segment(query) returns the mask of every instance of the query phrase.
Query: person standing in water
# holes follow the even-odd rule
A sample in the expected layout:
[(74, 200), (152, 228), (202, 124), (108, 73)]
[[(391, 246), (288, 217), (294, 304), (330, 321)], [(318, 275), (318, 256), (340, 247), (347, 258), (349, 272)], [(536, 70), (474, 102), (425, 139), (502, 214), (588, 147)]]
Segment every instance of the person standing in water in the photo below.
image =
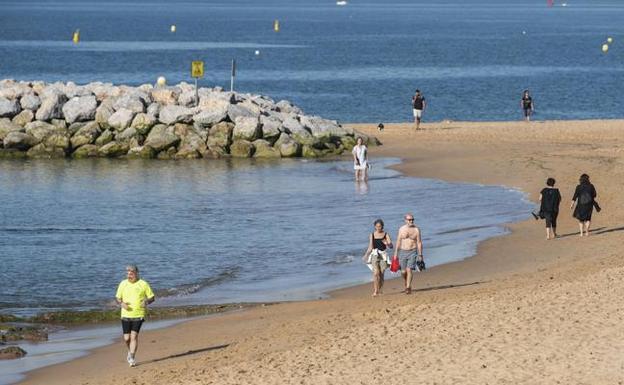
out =
[(426, 107), (426, 102), (424, 97), (419, 89), (415, 89), (415, 94), (412, 98), (413, 115), (415, 120), (416, 130), (420, 129), (419, 128), (423, 113)]
[(136, 363), (135, 357), (138, 346), (138, 335), (145, 318), (148, 305), (154, 302), (155, 296), (149, 284), (145, 281), (139, 278), (139, 268), (135, 265), (126, 266), (127, 278), (119, 284), (116, 294), (116, 300), (121, 308), (121, 321), (123, 333), (123, 338), (128, 350), (127, 357), (127, 361), (130, 367), (134, 367)]
[(392, 242), (389, 234), (384, 231), (384, 223), (382, 219), (377, 219), (374, 223), (374, 232), (369, 235), (368, 247), (362, 259), (372, 266), (373, 278), (373, 292), (372, 296), (374, 297), (382, 293), (384, 281), (384, 275), (385, 271), (389, 265), (387, 250), (388, 248), (392, 248)]
[(541, 190), (539, 199), (540, 201), (540, 216), (545, 219), (546, 227), (546, 239), (551, 240), (551, 232), (552, 234), (552, 239), (557, 237), (556, 229), (557, 225), (557, 219), (561, 197), (559, 190), (553, 186), (557, 183), (554, 178), (548, 178), (546, 182), (546, 187)]
[(414, 223), (414, 218), (413, 214), (409, 213), (404, 216), (405, 224), (399, 230), (397, 237), (397, 243), (394, 252), (394, 257), (398, 256), (401, 268), (402, 276), (404, 280), (405, 288), (404, 293), (411, 294), (411, 287), (413, 275), (412, 270), (417, 268), (416, 261), (423, 261), (423, 248), (420, 229)]
[(523, 110), (525, 121), (529, 122), (530, 118), (534, 111), (534, 103), (529, 93), (529, 90), (524, 90), (523, 95), (521, 101), (521, 107)]
[(368, 164), (367, 147), (363, 143), (362, 137), (358, 137), (356, 141), (356, 145), (352, 148), (352, 153), (354, 161), (355, 178), (356, 182), (361, 180), (366, 181), (368, 180)]
[(579, 179), (579, 184), (576, 188), (572, 200), (570, 207), (572, 210), (574, 207), (573, 215), (579, 222), (580, 236), (589, 236), (589, 231), (594, 205), (599, 211), (599, 207), (595, 201), (597, 194), (594, 186), (590, 181), (588, 174), (582, 174)]

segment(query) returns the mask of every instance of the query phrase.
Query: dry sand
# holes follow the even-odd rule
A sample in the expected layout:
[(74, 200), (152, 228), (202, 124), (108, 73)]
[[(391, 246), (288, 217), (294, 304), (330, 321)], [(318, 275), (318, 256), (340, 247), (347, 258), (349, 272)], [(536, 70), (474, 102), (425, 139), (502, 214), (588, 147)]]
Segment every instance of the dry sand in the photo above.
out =
[[(138, 368), (128, 369), (122, 343), (98, 349), (87, 357), (33, 372), (24, 383), (29, 384), (440, 384), (615, 384), (624, 382), (624, 263), (621, 245), (624, 238), (624, 208), (620, 197), (624, 175), (624, 121), (562, 121), (533, 123), (454, 123), (424, 124), (424, 130), (415, 133), (408, 124), (387, 124), (384, 133), (377, 132), (374, 125), (353, 125), (360, 130), (377, 135), (385, 145), (370, 150), (371, 157), (392, 156), (405, 160), (398, 168), (407, 175), (459, 181), (512, 186), (524, 190), (535, 200), (547, 176), (556, 177), (563, 196), (559, 226), (560, 240), (546, 241), (542, 222), (528, 221), (511, 225), (512, 234), (481, 243), (477, 255), (467, 260), (434, 268), (415, 277), (416, 292), (409, 296), (400, 293), (400, 282), (388, 282), (385, 295), (371, 299), (369, 285), (339, 291), (329, 300), (274, 305), (184, 323), (175, 327), (142, 333)], [(569, 202), (580, 173), (590, 173), (604, 211), (594, 216), (594, 230), (588, 238), (579, 238), (577, 222), (570, 217)]]

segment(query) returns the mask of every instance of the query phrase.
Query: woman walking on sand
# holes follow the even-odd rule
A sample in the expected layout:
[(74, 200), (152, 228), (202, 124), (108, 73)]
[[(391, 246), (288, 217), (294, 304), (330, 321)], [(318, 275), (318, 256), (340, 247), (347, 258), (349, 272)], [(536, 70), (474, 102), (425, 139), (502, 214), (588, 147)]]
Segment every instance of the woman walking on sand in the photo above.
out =
[(597, 194), (594, 185), (590, 183), (590, 177), (586, 174), (582, 174), (579, 179), (579, 184), (576, 188), (572, 200), (570, 208), (574, 208), (573, 217), (579, 221), (580, 234), (581, 238), (583, 235), (588, 236), (594, 205), (596, 205), (597, 211), (601, 210), (595, 201)]
[(382, 219), (377, 219), (374, 223), (374, 232), (369, 235), (368, 247), (362, 259), (369, 264), (373, 273), (373, 297), (382, 294), (382, 290), (384, 282), (384, 275), (385, 271), (389, 265), (388, 255), (386, 250), (392, 247), (392, 242), (389, 234), (384, 231), (384, 223)]
[(529, 93), (529, 90), (524, 90), (522, 98), (520, 103), (523, 110), (525, 121), (529, 122), (530, 118), (534, 111), (534, 104), (532, 99)]
[(552, 234), (552, 239), (557, 237), (556, 229), (557, 225), (557, 219), (561, 197), (559, 189), (554, 187), (556, 182), (554, 178), (548, 178), (546, 182), (546, 187), (541, 190), (539, 199), (540, 201), (540, 217), (545, 218), (546, 228), (546, 239), (551, 240), (551, 232)]
[(357, 181), (361, 180), (368, 181), (368, 166), (367, 147), (363, 143), (362, 137), (357, 137), (356, 144), (353, 148), (352, 153), (354, 161), (355, 179)]

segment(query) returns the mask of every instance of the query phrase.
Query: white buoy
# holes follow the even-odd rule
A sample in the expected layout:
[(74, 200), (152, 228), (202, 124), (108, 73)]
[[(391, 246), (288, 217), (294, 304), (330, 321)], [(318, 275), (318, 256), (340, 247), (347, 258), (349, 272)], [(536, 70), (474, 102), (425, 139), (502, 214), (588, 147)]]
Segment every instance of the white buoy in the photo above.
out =
[(609, 45), (607, 44), (603, 44), (602, 47), (602, 52), (607, 53), (609, 49)]
[(172, 33), (175, 33), (176, 31), (176, 25), (171, 25), (170, 29)]
[(528, 33), (526, 31), (522, 31), (522, 34), (525, 35)]
[(166, 85), (166, 78), (163, 76), (161, 76), (157, 78), (157, 85), (162, 87)]
[(608, 37), (607, 40), (607, 41), (609, 44), (613, 42), (613, 38), (612, 37)]
[(258, 50), (256, 50), (255, 53), (256, 56), (260, 55), (260, 51)]

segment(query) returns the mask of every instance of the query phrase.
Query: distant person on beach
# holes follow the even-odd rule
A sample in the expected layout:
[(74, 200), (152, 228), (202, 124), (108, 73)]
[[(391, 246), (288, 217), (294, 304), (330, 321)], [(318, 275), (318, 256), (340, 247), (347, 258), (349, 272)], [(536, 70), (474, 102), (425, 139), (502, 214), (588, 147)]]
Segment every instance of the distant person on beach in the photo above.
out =
[(420, 229), (414, 223), (414, 217), (410, 212), (404, 216), (405, 223), (399, 230), (397, 237), (397, 243), (394, 252), (394, 256), (399, 258), (402, 276), (404, 280), (405, 288), (404, 293), (411, 294), (411, 287), (413, 275), (411, 270), (418, 269), (417, 262), (423, 262), (423, 249)]
[(582, 174), (579, 179), (579, 184), (576, 188), (573, 196), (570, 208), (574, 208), (573, 215), (579, 222), (580, 236), (589, 236), (589, 230), (594, 206), (599, 213), (600, 207), (595, 200), (597, 193), (595, 188), (587, 174)]
[(156, 300), (154, 294), (149, 284), (145, 281), (139, 278), (139, 268), (135, 265), (126, 266), (127, 278), (119, 284), (116, 295), (116, 301), (121, 307), (121, 321), (124, 341), (128, 350), (127, 357), (127, 361), (130, 367), (136, 366), (135, 356), (138, 346), (138, 335), (146, 314), (147, 306)]
[(426, 107), (426, 102), (424, 97), (419, 89), (416, 89), (415, 94), (412, 98), (413, 115), (414, 117), (416, 127), (417, 131), (419, 128), (423, 113)]
[(361, 180), (366, 181), (368, 180), (368, 164), (367, 147), (363, 143), (362, 137), (358, 137), (356, 141), (356, 145), (352, 148), (352, 153), (354, 161), (355, 178), (356, 182)]
[(385, 271), (390, 264), (387, 252), (387, 248), (392, 248), (392, 242), (389, 234), (384, 229), (384, 223), (382, 219), (377, 219), (374, 223), (374, 230), (369, 236), (368, 247), (363, 257), (367, 264), (371, 265), (373, 274), (373, 292), (372, 296), (374, 297), (382, 293), (384, 281), (384, 275)]
[(552, 233), (552, 239), (557, 237), (556, 229), (557, 225), (557, 218), (561, 199), (561, 195), (558, 189), (554, 187), (556, 182), (554, 178), (548, 178), (546, 182), (546, 187), (541, 190), (539, 199), (540, 201), (540, 211), (539, 216), (545, 220), (546, 226), (546, 239), (550, 241)]
[(530, 95), (529, 90), (524, 90), (523, 95), (521, 101), (521, 107), (523, 110), (525, 120), (528, 122), (530, 121), (530, 118), (534, 111), (534, 103), (531, 96)]

